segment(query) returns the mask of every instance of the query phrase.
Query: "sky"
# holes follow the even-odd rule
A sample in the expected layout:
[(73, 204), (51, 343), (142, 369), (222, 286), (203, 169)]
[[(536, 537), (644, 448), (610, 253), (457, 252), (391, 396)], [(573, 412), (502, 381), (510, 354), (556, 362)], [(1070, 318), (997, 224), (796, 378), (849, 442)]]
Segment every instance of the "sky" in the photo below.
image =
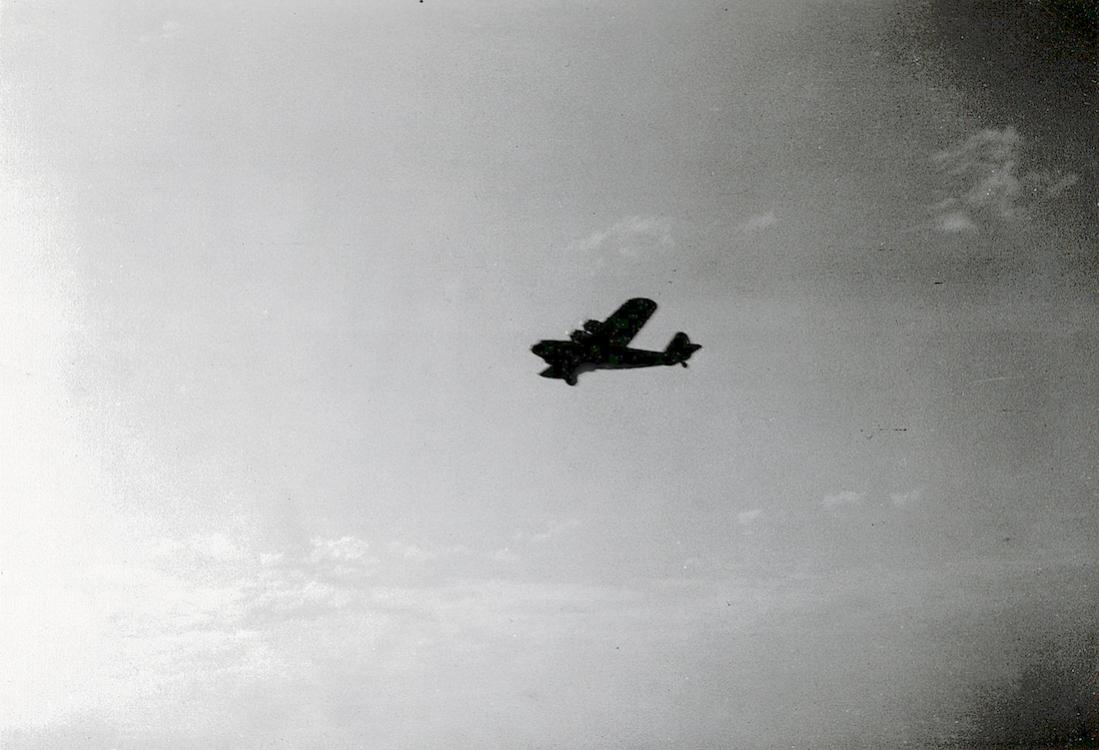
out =
[[(1099, 731), (1099, 254), (1096, 14), (1083, 3), (699, 2), (462, 1), (6, 3), (0, 5), (0, 320), (0, 662), (0, 739), (6, 748), (922, 748), (1055, 747)], [(660, 306), (633, 344), (659, 350), (680, 330), (702, 345), (689, 367), (583, 373), (576, 388), (543, 377), (530, 348), (641, 295)]]

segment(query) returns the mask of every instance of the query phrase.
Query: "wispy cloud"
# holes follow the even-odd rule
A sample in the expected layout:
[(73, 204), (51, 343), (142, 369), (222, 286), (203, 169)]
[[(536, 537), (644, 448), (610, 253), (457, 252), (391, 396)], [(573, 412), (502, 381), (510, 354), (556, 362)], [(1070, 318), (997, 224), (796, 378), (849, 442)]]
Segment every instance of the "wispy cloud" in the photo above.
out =
[(139, 37), (139, 43), (145, 45), (157, 40), (169, 41), (182, 37), (184, 29), (181, 23), (171, 20), (165, 20), (156, 33), (144, 34)]
[(904, 492), (897, 492), (889, 494), (890, 500), (894, 507), (903, 507), (918, 502), (922, 497), (922, 490), (918, 488)]
[(488, 558), (496, 562), (507, 563), (513, 563), (522, 559), (524, 549), (528, 549), (533, 545), (538, 545), (565, 534), (571, 530), (580, 526), (580, 520), (573, 518), (562, 520), (552, 520), (515, 532), (507, 545), (488, 554)]
[(369, 544), (363, 540), (352, 536), (345, 536), (338, 539), (329, 539), (315, 538), (311, 540), (312, 549), (308, 556), (309, 562), (318, 563), (323, 561), (346, 562), (360, 561), (365, 557), (369, 549)]
[(765, 512), (760, 508), (753, 509), (741, 512), (736, 515), (737, 523), (743, 526), (747, 526), (760, 520)]
[(676, 245), (671, 221), (665, 217), (634, 215), (620, 220), (608, 229), (594, 232), (586, 237), (573, 243), (573, 248), (578, 252), (603, 256), (616, 256), (633, 260), (638, 260), (651, 255), (672, 250)]
[(465, 545), (429, 545), (410, 543), (399, 540), (394, 540), (388, 543), (389, 550), (399, 558), (416, 563), (424, 563), (466, 554), (470, 551)]
[(986, 129), (973, 134), (957, 145), (933, 154), (933, 161), (951, 183), (947, 197), (932, 207), (936, 228), (945, 233), (973, 232), (993, 223), (1025, 219), (1042, 205), (1056, 198), (1074, 185), (1078, 179), (1076, 175), (1058, 170), (1033, 169), (1023, 172), (1021, 166), (1024, 156), (1024, 139), (1012, 125), (1001, 130)]
[(935, 224), (940, 231), (948, 233), (957, 233), (975, 231), (978, 229), (977, 225), (973, 222), (965, 211), (955, 210), (947, 210), (936, 217)]
[(236, 543), (220, 532), (206, 535), (194, 535), (182, 540), (162, 538), (157, 539), (151, 542), (151, 548), (157, 556), (173, 556), (182, 555), (222, 562), (242, 559), (245, 555), (244, 550)]
[(752, 233), (762, 231), (773, 227), (780, 222), (773, 211), (769, 211), (766, 213), (752, 216), (737, 226), (740, 231), (747, 233)]
[(495, 562), (509, 564), (517, 562), (521, 559), (520, 555), (509, 546), (506, 546), (493, 551), (488, 555), (489, 559)]
[(543, 542), (572, 530), (580, 525), (579, 520), (574, 518), (569, 519), (548, 521), (533, 529), (517, 532), (514, 539), (518, 542), (528, 541), (538, 543)]
[[(80, 618), (102, 631), (77, 642), (102, 657), (90, 666), (80, 665), (64, 692), (45, 694), (59, 709), (43, 716), (37, 672), (29, 671), (16, 697), (29, 705), (19, 721), (0, 716), (0, 729), (44, 727), (38, 747), (87, 746), (90, 731), (63, 735), (67, 717), (83, 715), (112, 729), (92, 736), (104, 746), (168, 747), (252, 743), (256, 731), (290, 746), (450, 747), (455, 736), (472, 737), (476, 746), (523, 747), (570, 726), (561, 716), (585, 719), (562, 744), (582, 746), (592, 727), (628, 725), (632, 736), (657, 743), (671, 731), (659, 717), (676, 714), (686, 677), (703, 687), (719, 684), (749, 697), (766, 688), (744, 716), (759, 715), (792, 685), (818, 682), (845, 665), (858, 663), (857, 644), (822, 662), (805, 662), (805, 643), (813, 644), (821, 612), (852, 645), (891, 630), (886, 625), (926, 605), (926, 590), (936, 590), (936, 622), (973, 607), (973, 589), (949, 584), (967, 577), (913, 568), (747, 577), (720, 555), (695, 549), (654, 577), (599, 583), (557, 575), (541, 580), (495, 567), (413, 582), (396, 580), (392, 570), (416, 563), (425, 551), (445, 560), (448, 547), (363, 538), (343, 533), (268, 550), (228, 531), (149, 543), (113, 566), (99, 566), (85, 572), (86, 595), (66, 599), (56, 614), (65, 624)], [(528, 542), (565, 533), (566, 519), (521, 532)], [(858, 674), (872, 700), (881, 672)], [(836, 713), (863, 696), (844, 694), (825, 708)], [(773, 512), (754, 507), (741, 514), (753, 521)], [(846, 491), (833, 496), (851, 502), (862, 494)], [(705, 710), (726, 711), (718, 695)], [(638, 685), (654, 685), (639, 703)], [(343, 576), (337, 570), (357, 566), (359, 574)], [(767, 633), (769, 648), (759, 648), (760, 633)], [(810, 684), (803, 699), (816, 700)]]
[[(96, 662), (86, 667), (69, 703), (122, 715), (146, 716), (173, 712), (178, 703), (200, 687), (229, 694), (253, 684), (283, 684), (357, 658), (357, 669), (374, 679), (415, 679), (430, 665), (450, 664), (457, 654), (480, 654), (490, 642), (497, 648), (511, 649), (517, 631), (529, 642), (555, 643), (573, 633), (579, 620), (601, 638), (621, 637), (623, 627), (663, 627), (651, 593), (610, 585), (512, 580), (500, 577), (498, 568), (482, 569), (480, 575), (409, 582), (394, 574), (404, 566), (440, 558), (451, 548), (369, 542), (356, 536), (322, 537), (276, 550), (263, 550), (221, 533), (153, 541), (116, 564), (95, 566), (84, 572), (83, 587), (95, 593), (94, 610), (75, 608), (68, 614), (88, 618), (88, 639), (98, 644)], [(545, 542), (575, 525), (565, 520), (525, 534), (527, 543)]]
[(822, 500), (822, 504), (825, 509), (831, 510), (846, 506), (860, 505), (866, 493), (851, 491), (843, 491), (833, 494), (826, 495)]

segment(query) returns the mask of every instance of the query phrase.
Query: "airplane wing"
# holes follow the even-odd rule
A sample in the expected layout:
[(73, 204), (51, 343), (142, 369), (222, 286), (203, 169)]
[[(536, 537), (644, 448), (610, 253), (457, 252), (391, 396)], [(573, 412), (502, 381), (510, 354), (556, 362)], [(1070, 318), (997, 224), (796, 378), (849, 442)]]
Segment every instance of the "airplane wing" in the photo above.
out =
[(657, 308), (657, 304), (652, 300), (645, 298), (633, 298), (626, 302), (603, 322), (596, 335), (602, 342), (612, 346), (627, 346), (645, 324)]

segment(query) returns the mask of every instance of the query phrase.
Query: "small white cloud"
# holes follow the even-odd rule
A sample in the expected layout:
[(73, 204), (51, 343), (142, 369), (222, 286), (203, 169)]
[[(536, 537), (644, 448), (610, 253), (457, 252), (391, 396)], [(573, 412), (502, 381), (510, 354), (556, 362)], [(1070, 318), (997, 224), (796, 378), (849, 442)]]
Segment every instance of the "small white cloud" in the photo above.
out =
[(520, 559), (519, 555), (514, 552), (510, 547), (504, 547), (490, 553), (489, 558), (494, 561), (508, 564), (516, 562)]
[(620, 220), (607, 230), (595, 232), (583, 239), (573, 243), (573, 248), (579, 252), (590, 254), (617, 256), (637, 260), (658, 253), (666, 252), (676, 247), (671, 222), (664, 217), (634, 215)]
[(211, 535), (192, 537), (188, 545), (191, 550), (201, 556), (221, 562), (240, 560), (246, 555), (243, 549), (231, 541), (224, 534), (216, 533)]
[(181, 37), (184, 30), (182, 25), (178, 21), (168, 20), (162, 23), (159, 29), (156, 33), (152, 33), (142, 34), (138, 40), (140, 44), (144, 45), (156, 40), (170, 41)]
[(393, 540), (389, 545), (390, 550), (405, 559), (415, 562), (428, 562), (435, 559), (439, 556), (439, 551), (427, 549), (414, 544), (407, 544)]
[[(1030, 173), (1027, 177), (1040, 185), (1047, 198), (1053, 198), (1075, 185), (1080, 180), (1075, 173), (1063, 173), (1058, 170), (1052, 173), (1048, 172)], [(1037, 186), (1030, 189), (1039, 189)]]
[(315, 538), (311, 540), (312, 550), (308, 556), (309, 562), (318, 563), (324, 561), (358, 561), (363, 559), (369, 549), (369, 544), (365, 541), (353, 536), (345, 536), (339, 539), (327, 539)]
[(936, 225), (939, 230), (948, 233), (957, 233), (977, 230), (977, 226), (964, 211), (957, 210), (941, 214), (936, 219)]
[(246, 554), (244, 550), (221, 532), (207, 535), (193, 535), (183, 540), (162, 538), (153, 540), (149, 545), (150, 552), (157, 557), (166, 558), (175, 558), (186, 556), (217, 562), (229, 562), (242, 560)]
[(550, 520), (526, 529), (515, 532), (511, 537), (510, 544), (489, 553), (487, 557), (494, 562), (513, 563), (523, 558), (521, 552), (525, 549), (530, 549), (532, 545), (538, 545), (543, 544), (579, 526), (581, 522), (573, 517), (565, 520)]
[(772, 227), (778, 224), (778, 219), (772, 210), (767, 213), (753, 216), (742, 223), (738, 227), (741, 231), (750, 233), (764, 230)]
[(388, 545), (390, 552), (406, 560), (419, 563), (424, 563), (445, 557), (463, 554), (469, 551), (467, 547), (463, 545), (435, 546), (426, 546), (404, 542), (400, 540), (393, 540)]
[(315, 581), (308, 581), (300, 590), (300, 595), (303, 601), (316, 605), (329, 606), (337, 608), (345, 606), (351, 599), (349, 592), (327, 583)]
[(864, 497), (865, 493), (850, 491), (845, 491), (828, 495), (823, 498), (822, 503), (823, 507), (830, 510), (845, 506), (852, 506), (860, 504)]
[(756, 508), (738, 513), (736, 517), (737, 522), (742, 525), (749, 525), (759, 520), (763, 515), (764, 511), (760, 508)]
[(922, 498), (922, 489), (915, 489), (910, 491), (901, 493), (890, 493), (890, 500), (895, 507), (900, 507), (917, 502)]
[(516, 533), (514, 537), (516, 542), (522, 542), (526, 541), (535, 542), (543, 542), (566, 532), (580, 525), (580, 522), (576, 519), (568, 519), (563, 521), (549, 521), (532, 531), (521, 531)]
[(680, 568), (683, 573), (688, 574), (697, 574), (712, 569), (713, 566), (710, 560), (702, 556), (691, 556), (682, 561)]

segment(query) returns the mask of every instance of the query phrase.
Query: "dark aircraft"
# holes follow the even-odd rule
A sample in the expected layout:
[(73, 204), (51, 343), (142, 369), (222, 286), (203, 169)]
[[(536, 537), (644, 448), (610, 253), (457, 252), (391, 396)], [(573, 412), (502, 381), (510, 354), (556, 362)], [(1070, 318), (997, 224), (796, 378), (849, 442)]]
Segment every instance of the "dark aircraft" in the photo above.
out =
[(702, 346), (691, 343), (687, 335), (681, 332), (676, 334), (663, 352), (629, 348), (628, 344), (645, 324), (657, 307), (656, 302), (645, 298), (635, 298), (629, 300), (604, 321), (589, 320), (570, 334), (570, 341), (541, 340), (530, 349), (550, 366), (539, 374), (544, 377), (564, 379), (569, 385), (576, 385), (578, 373), (597, 369), (618, 369), (680, 364), (687, 368), (687, 360)]

